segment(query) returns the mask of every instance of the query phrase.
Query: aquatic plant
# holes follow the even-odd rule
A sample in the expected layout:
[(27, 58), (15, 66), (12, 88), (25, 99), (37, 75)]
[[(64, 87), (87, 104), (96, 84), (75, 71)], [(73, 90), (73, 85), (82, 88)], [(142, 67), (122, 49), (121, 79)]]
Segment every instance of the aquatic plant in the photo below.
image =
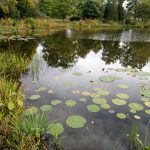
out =
[(96, 105), (88, 105), (87, 108), (88, 111), (91, 112), (99, 112), (100, 111), (100, 107)]

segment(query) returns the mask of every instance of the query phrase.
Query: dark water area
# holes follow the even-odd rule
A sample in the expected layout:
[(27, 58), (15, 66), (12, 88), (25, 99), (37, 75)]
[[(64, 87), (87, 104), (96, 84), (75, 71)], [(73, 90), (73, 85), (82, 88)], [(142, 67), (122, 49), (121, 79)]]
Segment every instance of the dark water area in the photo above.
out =
[[(20, 76), (20, 80), (25, 91), (27, 98), (25, 101), (25, 107), (33, 106), (40, 107), (43, 105), (50, 105), (52, 100), (57, 99), (62, 101), (62, 103), (53, 107), (53, 111), (49, 114), (49, 121), (57, 120), (56, 121), (63, 124), (64, 128), (64, 132), (63, 134), (65, 137), (62, 144), (62, 147), (67, 150), (126, 150), (127, 146), (125, 143), (124, 136), (128, 134), (133, 126), (135, 125), (139, 126), (139, 131), (140, 137), (144, 142), (146, 129), (150, 116), (144, 112), (146, 110), (150, 110), (150, 107), (145, 106), (141, 99), (142, 97), (139, 92), (141, 86), (150, 83), (150, 76), (146, 79), (140, 79), (136, 76), (133, 76), (131, 72), (119, 72), (115, 69), (124, 68), (134, 68), (139, 71), (150, 72), (150, 31), (146, 30), (78, 30), (67, 29), (67, 30), (54, 33), (54, 34), (41, 38), (25, 40), (0, 41), (0, 53), (4, 51), (15, 51), (15, 52), (23, 55), (25, 54), (32, 59), (29, 65), (30, 70), (27, 73)], [(93, 104), (92, 97), (82, 93), (87, 92), (91, 94), (95, 92), (95, 88), (100, 88), (109, 91), (109, 96), (101, 96), (106, 99), (108, 104), (110, 105), (110, 109), (105, 109), (101, 108), (99, 112), (93, 113), (87, 110), (88, 105)], [(80, 129), (75, 129), (71, 128), (66, 125), (66, 119), (73, 115), (82, 115), (87, 121), (84, 127)], [(126, 93), (131, 97), (126, 100), (127, 104), (122, 106), (115, 105), (112, 101), (112, 99), (117, 98), (118, 93)], [(144, 108), (142, 111), (137, 111), (136, 114), (131, 113), (128, 104), (133, 102), (141, 104)], [(107, 76), (110, 75), (114, 75), (123, 78), (110, 83), (102, 82), (99, 78), (102, 76)], [(71, 99), (76, 101), (77, 105), (73, 107), (66, 107), (65, 102)], [(30, 101), (29, 96), (39, 94), (41, 98), (35, 101)], [(122, 120), (116, 117), (117, 112), (126, 114), (127, 118)], [(118, 88), (118, 84), (125, 84), (130, 88), (124, 89)], [(150, 130), (148, 130), (148, 135), (147, 144), (150, 144)], [(43, 86), (45, 90), (37, 92), (37, 90)], [(85, 103), (80, 101), (81, 98), (87, 98)], [(135, 115), (142, 117), (139, 120), (135, 119)], [(76, 71), (80, 73), (80, 76), (75, 76)], [(33, 84), (32, 81), (37, 81), (37, 84)]]

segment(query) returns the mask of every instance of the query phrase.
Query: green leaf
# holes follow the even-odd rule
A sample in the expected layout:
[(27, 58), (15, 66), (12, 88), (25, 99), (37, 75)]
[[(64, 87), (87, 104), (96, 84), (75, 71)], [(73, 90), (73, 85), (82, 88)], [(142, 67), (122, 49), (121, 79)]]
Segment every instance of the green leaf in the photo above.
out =
[(128, 117), (123, 113), (117, 113), (116, 116), (120, 119), (126, 119)]
[(117, 86), (121, 89), (128, 89), (128, 85), (124, 84), (120, 84)]
[(21, 100), (17, 100), (18, 105), (22, 107), (23, 105), (23, 101)]
[(141, 100), (141, 101), (145, 102), (149, 102), (150, 100), (149, 98), (142, 97)]
[(150, 102), (145, 102), (145, 104), (144, 102), (145, 106), (150, 107)]
[(72, 86), (72, 83), (71, 82), (65, 82), (62, 84), (66, 87), (68, 87)]
[(101, 107), (104, 109), (110, 109), (111, 106), (109, 104), (105, 103), (106, 104), (102, 104)]
[(33, 95), (28, 98), (31, 100), (36, 100), (40, 98), (40, 95)]
[(96, 104), (100, 104), (101, 105), (107, 103), (107, 100), (103, 98), (93, 98), (93, 100), (92, 101)]
[(51, 105), (44, 105), (40, 107), (40, 111), (41, 110), (44, 112), (49, 112), (47, 111), (51, 112), (53, 108), (52, 107)]
[(65, 102), (65, 105), (69, 107), (72, 107), (76, 105), (77, 103), (73, 100), (69, 100)]
[(116, 99), (112, 99), (112, 103), (119, 106), (126, 105), (126, 101), (124, 100), (120, 100), (122, 99), (114, 98)]
[(53, 106), (63, 103), (61, 101), (56, 99), (57, 100), (54, 100), (50, 103), (53, 105), (55, 105)]
[(81, 98), (80, 100), (81, 102), (85, 102), (88, 101), (84, 98)]
[(74, 128), (80, 128), (84, 127), (85, 123), (86, 123), (86, 119), (83, 117), (78, 115), (75, 115), (73, 116), (68, 117), (67, 121), (66, 119), (66, 123), (69, 127)]
[(149, 115), (150, 115), (150, 110), (145, 110), (145, 113)]
[(122, 79), (123, 78), (111, 75), (107, 75), (109, 76), (103, 76), (99, 78), (101, 81), (109, 83), (110, 82), (114, 82), (114, 81)]
[(150, 73), (148, 72), (144, 72), (140, 71), (142, 72), (138, 72), (135, 74), (142, 77), (145, 76), (150, 76)]
[(38, 110), (38, 108), (36, 107), (30, 107), (27, 109), (26, 110), (24, 114), (26, 116), (34, 115), (37, 114)]
[(140, 93), (142, 96), (150, 98), (150, 89), (144, 89), (139, 91), (141, 92)]
[(48, 89), (45, 87), (41, 87), (37, 90), (35, 91), (37, 92), (46, 91)]
[(85, 91), (81, 93), (81, 95), (86, 96), (90, 96), (90, 93), (86, 91)]
[(62, 124), (58, 123), (53, 123), (49, 125), (46, 131), (47, 134), (51, 134), (52, 135), (56, 138), (58, 138), (58, 136), (64, 132), (64, 128)]
[(142, 111), (144, 108), (141, 104), (137, 103), (130, 103), (129, 106), (132, 110), (138, 111)]
[(100, 111), (100, 107), (96, 105), (88, 105), (87, 108), (88, 111), (93, 112), (99, 112)]
[(119, 97), (121, 99), (129, 99), (129, 96), (127, 94), (123, 93), (119, 93), (118, 95), (117, 93), (117, 97)]
[(76, 72), (72, 74), (75, 76), (81, 76), (83, 74), (79, 72)]
[(138, 120), (142, 119), (141, 118), (139, 115), (134, 115), (134, 118)]
[(14, 109), (15, 108), (15, 104), (13, 102), (9, 102), (7, 106), (10, 111)]

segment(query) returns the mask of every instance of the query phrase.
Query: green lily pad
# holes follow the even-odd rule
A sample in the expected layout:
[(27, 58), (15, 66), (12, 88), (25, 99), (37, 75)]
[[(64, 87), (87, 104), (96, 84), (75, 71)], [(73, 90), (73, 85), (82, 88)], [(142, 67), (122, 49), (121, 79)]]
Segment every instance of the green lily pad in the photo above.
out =
[(136, 110), (130, 109), (130, 112), (134, 114), (136, 113)]
[(41, 87), (37, 90), (35, 91), (38, 92), (46, 91), (48, 89), (45, 87)]
[(72, 83), (71, 82), (65, 82), (62, 84), (66, 87), (68, 87), (72, 86)]
[(44, 105), (40, 107), (40, 111), (41, 110), (44, 112), (51, 112), (52, 110), (52, 106), (50, 105)]
[(99, 78), (101, 81), (109, 83), (110, 82), (114, 82), (114, 81), (122, 79), (123, 78), (111, 75), (107, 75), (109, 76), (103, 76)]
[(39, 82), (37, 80), (33, 80), (32, 83), (33, 84), (37, 84)]
[(58, 138), (58, 136), (64, 132), (64, 128), (62, 124), (58, 123), (53, 123), (49, 125), (46, 131), (47, 134), (51, 134), (52, 135), (56, 138)]
[(96, 98), (100, 97), (101, 95), (97, 93), (91, 93), (91, 95), (89, 96)]
[(26, 109), (24, 115), (27, 116), (34, 115), (38, 113), (38, 108), (36, 107), (28, 107), (30, 108)]
[(75, 105), (77, 104), (76, 101), (72, 100), (69, 100), (65, 102), (65, 105), (69, 107), (77, 106)]
[(71, 116), (67, 118), (66, 123), (69, 127), (74, 128), (80, 128), (84, 127), (85, 123), (86, 125), (86, 119), (84, 117), (77, 115), (73, 115), (75, 116)]
[(80, 91), (78, 90), (73, 90), (72, 93), (75, 94), (80, 94)]
[(81, 93), (83, 96), (90, 96), (90, 93), (86, 91), (85, 91)]
[(36, 100), (40, 98), (40, 95), (33, 95), (28, 98), (31, 100)]
[(140, 90), (140, 93), (142, 96), (150, 98), (150, 89), (143, 89), (145, 90)]
[(150, 102), (145, 102), (145, 104), (144, 102), (145, 106), (150, 107)]
[(126, 68), (126, 71), (131, 72), (137, 72), (137, 69), (133, 68)]
[(123, 93), (119, 93), (118, 95), (117, 93), (117, 97), (119, 97), (121, 99), (129, 99), (129, 96), (127, 94)]
[(145, 113), (149, 115), (150, 115), (150, 110), (145, 110)]
[(120, 84), (117, 86), (121, 89), (128, 89), (128, 85), (124, 84)]
[(53, 105), (55, 105), (53, 106), (63, 103), (61, 101), (56, 99), (57, 100), (54, 100), (50, 103)]
[(107, 103), (107, 100), (103, 98), (93, 98), (93, 100), (92, 101), (96, 104), (100, 104), (101, 105)]
[(116, 99), (112, 99), (112, 103), (119, 106), (126, 105), (126, 101), (124, 100), (120, 100), (122, 99), (114, 98)]
[(14, 109), (15, 108), (15, 104), (13, 102), (9, 102), (7, 106), (10, 111)]
[(81, 76), (83, 74), (79, 72), (76, 72), (72, 74), (75, 76)]
[(99, 94), (101, 96), (108, 96), (110, 94), (109, 91), (101, 89), (98, 91), (97, 90), (97, 94)]
[(101, 107), (104, 109), (110, 109), (111, 106), (109, 104), (105, 103), (106, 104), (102, 104)]
[(124, 68), (117, 68), (119, 69), (115, 69), (115, 71), (120, 72), (126, 72), (126, 69)]
[(130, 103), (129, 106), (132, 110), (138, 111), (142, 111), (144, 108), (141, 104), (137, 103)]
[(142, 97), (141, 100), (141, 101), (145, 102), (149, 102), (150, 100), (149, 98)]
[(139, 115), (134, 115), (134, 118), (138, 120), (142, 119), (141, 118)]
[(88, 111), (93, 112), (99, 112), (100, 111), (100, 107), (96, 105), (88, 105), (87, 108)]
[(81, 98), (80, 100), (81, 102), (85, 102), (88, 101), (84, 98)]
[(148, 72), (144, 72), (140, 71), (142, 72), (137, 72), (136, 75), (141, 76), (150, 76), (150, 73)]
[(117, 113), (116, 116), (120, 119), (126, 119), (128, 117), (123, 113)]

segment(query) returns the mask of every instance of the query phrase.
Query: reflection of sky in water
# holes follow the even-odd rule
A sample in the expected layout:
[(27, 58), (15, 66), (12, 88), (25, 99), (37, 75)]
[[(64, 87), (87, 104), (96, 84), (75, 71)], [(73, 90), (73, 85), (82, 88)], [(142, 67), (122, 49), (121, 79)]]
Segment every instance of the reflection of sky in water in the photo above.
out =
[[(32, 76), (31, 72), (26, 76), (21, 79), (24, 88), (25, 87), (27, 96), (34, 94), (38, 94), (34, 91), (41, 87), (46, 87), (47, 91), (41, 92), (39, 93), (41, 97), (40, 100), (35, 101), (31, 102), (28, 98), (25, 102), (25, 105), (33, 105), (39, 107), (46, 104), (50, 104), (53, 99), (60, 99), (63, 103), (58, 106), (55, 106), (52, 112), (49, 117), (50, 120), (56, 120), (64, 124), (65, 130), (64, 134), (66, 137), (64, 140), (63, 145), (65, 149), (76, 150), (82, 150), (86, 149), (93, 150), (114, 150), (118, 149), (121, 150), (125, 150), (125, 146), (122, 145), (122, 136), (129, 131), (127, 127), (131, 127), (133, 123), (140, 125), (140, 132), (144, 135), (149, 116), (145, 115), (144, 111), (136, 113), (143, 118), (139, 121), (133, 121), (133, 114), (130, 115), (128, 105), (119, 107), (111, 103), (111, 99), (116, 98), (116, 94), (122, 92), (128, 93), (132, 97), (126, 102), (137, 102), (141, 103), (140, 98), (139, 89), (141, 82), (145, 84), (145, 81), (141, 81), (137, 78), (126, 74), (128, 73), (123, 73), (117, 72), (113, 70), (107, 70), (107, 68), (113, 68), (113, 69), (122, 67), (122, 59), (118, 58), (119, 54), (123, 51), (127, 51), (126, 46), (132, 45), (133, 36), (136, 35), (131, 30), (115, 33), (111, 33), (106, 35), (105, 33), (97, 33), (97, 38), (101, 38), (106, 41), (113, 37), (114, 40), (119, 39), (118, 45), (121, 49), (120, 52), (113, 55), (112, 54), (119, 50), (114, 48), (113, 46), (114, 42), (103, 42), (99, 41), (96, 44), (102, 45), (103, 48), (96, 51), (92, 48), (83, 47), (79, 44), (83, 42), (79, 37), (96, 37), (95, 35), (85, 35), (81, 32), (80, 34), (68, 29), (64, 34), (66, 38), (72, 39), (69, 44), (72, 45), (68, 48), (74, 48), (71, 54), (67, 58), (71, 55), (72, 58), (72, 53), (76, 51), (75, 55), (77, 60), (72, 67), (68, 68), (65, 72), (61, 72), (59, 67), (48, 66), (48, 60), (44, 59), (43, 54), (46, 47), (43, 44), (38, 44), (36, 50), (36, 54), (40, 57), (40, 62), (39, 79), (38, 84), (31, 84), (32, 80)], [(87, 105), (92, 103), (92, 98), (87, 96), (87, 103), (82, 103), (78, 100), (85, 96), (72, 94), (73, 90), (87, 91), (92, 92), (95, 87), (106, 89), (110, 92), (110, 95), (105, 97), (110, 105), (112, 110), (115, 110), (115, 113), (122, 112), (129, 115), (129, 119), (125, 120), (120, 120), (116, 118), (115, 114), (111, 114), (106, 110), (101, 109), (100, 113), (91, 113), (86, 110)], [(66, 126), (65, 121), (68, 116), (77, 114), (84, 116), (87, 120), (85, 127), (81, 129), (72, 129)], [(104, 83), (99, 81), (99, 77), (104, 75), (108, 75), (111, 74), (116, 75), (124, 78), (123, 79), (112, 83)], [(63, 60), (62, 56), (64, 56), (58, 48), (63, 48), (63, 45), (59, 45), (56, 40), (56, 47), (53, 52), (58, 52), (54, 57), (50, 57), (51, 60), (55, 58), (57, 63), (57, 58)], [(64, 104), (65, 101), (71, 99), (77, 101), (77, 106), (70, 108), (66, 107)], [(124, 91), (117, 88), (118, 83), (123, 83), (127, 84), (130, 88)], [(146, 64), (143, 68), (144, 71), (150, 71), (150, 63), (144, 63)], [(83, 56), (78, 54), (83, 51), (79, 51), (80, 45), (83, 50), (89, 49)], [(82, 76), (78, 77), (71, 75), (77, 71), (82, 72)], [(113, 57), (117, 59), (114, 62), (106, 63), (106, 59), (108, 56), (108, 60)], [(72, 86), (68, 87), (64, 87), (63, 83), (67, 81), (72, 83)], [(48, 52), (47, 50), (45, 53), (51, 52), (51, 48), (55, 47), (51, 47), (51, 44), (55, 42), (55, 40), (47, 46)], [(75, 39), (79, 39), (76, 47), (74, 46), (73, 41)], [(48, 90), (52, 90), (56, 92), (53, 94), (48, 94), (47, 92)], [(99, 85), (94, 85), (89, 81), (97, 81)], [(94, 40), (90, 41), (87, 40), (85, 44), (89, 42), (94, 42)], [(104, 52), (107, 57), (103, 58)], [(120, 57), (124, 58), (124, 55), (120, 55)], [(131, 55), (125, 59), (130, 59)], [(127, 128), (124, 133), (124, 127)], [(112, 47), (115, 49), (111, 49)], [(62, 52), (66, 52), (65, 50)]]

